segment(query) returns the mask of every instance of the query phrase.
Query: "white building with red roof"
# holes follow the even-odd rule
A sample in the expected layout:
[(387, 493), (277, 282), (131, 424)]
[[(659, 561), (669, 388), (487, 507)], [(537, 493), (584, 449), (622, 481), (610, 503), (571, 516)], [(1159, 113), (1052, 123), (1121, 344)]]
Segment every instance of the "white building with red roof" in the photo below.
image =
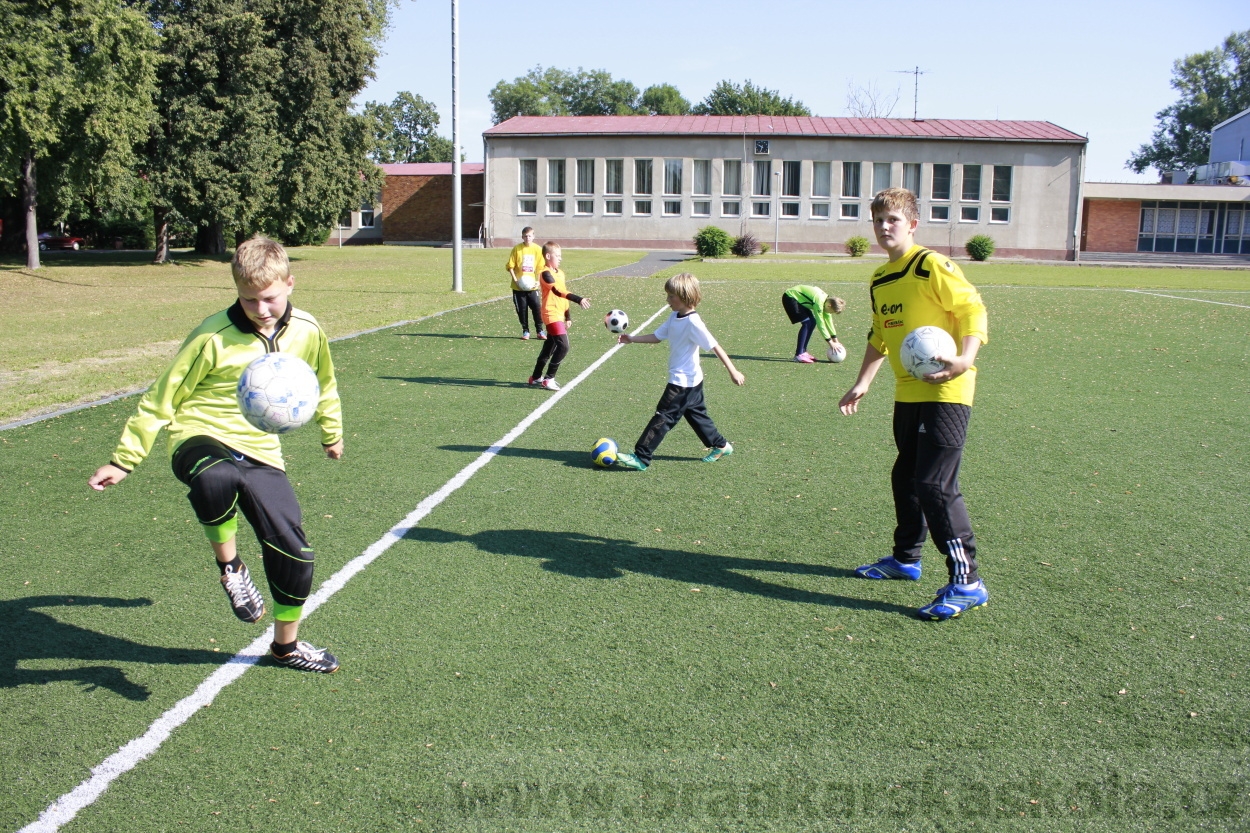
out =
[(539, 117), (519, 116), (485, 130), (485, 235), (488, 245), (512, 246), (526, 225), (535, 227), (539, 237), (574, 247), (690, 248), (696, 231), (713, 224), (736, 236), (747, 232), (788, 252), (844, 251), (845, 240), (856, 235), (873, 239), (868, 207), (874, 193), (886, 187), (903, 186), (916, 193), (921, 211), (917, 242), (943, 253), (961, 253), (968, 238), (985, 233), (994, 239), (998, 256), (1072, 260), (1080, 222), (1080, 195), (1086, 137), (1044, 121), (874, 119), (764, 116), (651, 116)]

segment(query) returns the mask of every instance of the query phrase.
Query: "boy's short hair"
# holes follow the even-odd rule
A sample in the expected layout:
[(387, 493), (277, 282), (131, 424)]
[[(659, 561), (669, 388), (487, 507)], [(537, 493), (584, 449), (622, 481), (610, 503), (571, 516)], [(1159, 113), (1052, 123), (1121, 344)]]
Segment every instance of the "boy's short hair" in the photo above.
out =
[(877, 193), (870, 204), (870, 216), (875, 217), (880, 212), (899, 211), (910, 221), (918, 221), (919, 213), (915, 195), (909, 190), (902, 188), (888, 188)]
[(686, 305), (695, 308), (701, 301), (701, 292), (698, 279), (692, 274), (687, 272), (673, 276), (667, 280), (664, 287), (666, 293), (676, 296)]
[(561, 246), (557, 243), (553, 241), (549, 241), (543, 245), (542, 252), (545, 257), (555, 251), (561, 251)]
[(521, 234), (523, 238), (525, 235), (533, 232), (533, 227), (527, 226), (522, 229)]
[(828, 296), (825, 301), (825, 305), (832, 313), (837, 314), (842, 313), (846, 306), (846, 302), (842, 298), (834, 296)]
[(286, 280), (290, 275), (289, 259), (284, 247), (280, 243), (260, 235), (256, 235), (237, 246), (231, 265), (233, 277), (237, 285), (258, 289), (263, 289), (278, 281)]

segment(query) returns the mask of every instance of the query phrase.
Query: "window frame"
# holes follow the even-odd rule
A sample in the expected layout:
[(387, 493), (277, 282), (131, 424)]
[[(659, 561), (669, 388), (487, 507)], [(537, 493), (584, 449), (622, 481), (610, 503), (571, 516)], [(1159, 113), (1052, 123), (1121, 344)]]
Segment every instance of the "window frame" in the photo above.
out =
[[(712, 159), (694, 159), (692, 166), (692, 196), (712, 197)], [(704, 189), (700, 190), (699, 184), (701, 177), (705, 182)]]
[(839, 220), (850, 220), (858, 222), (860, 219), (860, 203), (856, 202), (844, 202), (840, 204)]
[[(772, 159), (766, 160), (753, 160), (752, 171), (752, 198), (765, 197), (771, 197)], [(761, 177), (760, 171), (768, 171), (765, 176)], [(761, 192), (761, 178), (763, 190)], [(757, 216), (753, 212), (752, 216)]]
[[(949, 163), (934, 163), (931, 167), (930, 194), (930, 199), (939, 202), (950, 202), (951, 198), (951, 188), (953, 180), (953, 165)], [(945, 196), (940, 196), (938, 192), (938, 184), (942, 177), (939, 177), (939, 169), (944, 169), (945, 173)]]
[[(667, 197), (672, 196), (681, 197), (684, 183), (684, 159), (679, 158), (673, 159), (667, 157), (664, 161), (664, 169), (663, 196)], [(676, 190), (673, 190), (674, 182)]]
[[(567, 192), (567, 160), (560, 158), (548, 158), (548, 167), (547, 196), (565, 196)], [(558, 184), (560, 190), (555, 190)]]
[[(605, 160), (605, 195), (610, 196), (624, 196), (624, 158), (614, 158)], [(612, 184), (614, 168), (616, 175), (616, 186), (618, 190), (612, 190)]]
[[(902, 187), (912, 193), (915, 198), (920, 199), (921, 195), (923, 175), (921, 163), (902, 163)], [(914, 188), (908, 186), (908, 179), (914, 179)]]
[[(942, 223), (950, 223), (950, 205), (946, 203), (936, 204), (930, 206), (930, 213), (929, 222)], [(936, 216), (939, 211), (945, 212), (946, 216), (942, 217)]]
[(616, 217), (623, 216), (623, 199), (605, 199), (604, 206), (603, 216), (608, 217)]
[(771, 200), (765, 201), (759, 201), (753, 200), (751, 204), (751, 213), (749, 217), (759, 219), (771, 219)]
[[(809, 204), (809, 219), (815, 220), (826, 221), (831, 218), (831, 203), (827, 201), (814, 201)], [(824, 211), (823, 215), (816, 212), (822, 207)]]
[(801, 188), (802, 176), (802, 161), (783, 160), (781, 174), (781, 192), (779, 196), (786, 198), (798, 198), (802, 196)]
[(861, 191), (862, 161), (843, 161), (842, 166), (842, 181), (840, 191), (841, 199), (861, 199)]
[[(1013, 166), (1009, 165), (994, 165), (992, 173), (990, 202), (1003, 204), (1012, 202), (1012, 193), (1014, 185)], [(1000, 172), (1005, 171), (1006, 177), (1006, 197), (1000, 197), (999, 193)]]
[[(580, 158), (576, 160), (575, 195), (580, 196), (593, 196), (595, 193), (595, 161), (593, 158), (589, 159)], [(588, 171), (589, 185), (588, 189), (582, 187), (586, 184), (583, 174)]]
[[(537, 158), (518, 159), (518, 195), (523, 196), (538, 196), (537, 179)], [(532, 182), (532, 190), (526, 190), (526, 176), (528, 168)]]
[[(742, 197), (742, 161), (737, 159), (722, 159), (722, 189), (721, 196)], [(731, 183), (735, 190), (729, 190)], [(732, 166), (733, 175), (729, 174)]]
[[(959, 222), (964, 223), (975, 224), (980, 223), (980, 204), (966, 204), (960, 206), (960, 217)], [(972, 216), (967, 216), (971, 213)]]
[[(728, 217), (737, 218), (741, 217), (741, 199), (736, 200), (722, 200), (721, 205), (721, 217)], [(731, 205), (733, 208), (732, 212), (729, 211)]]
[(524, 195), (518, 198), (518, 207), (517, 212), (518, 216), (537, 216), (537, 205), (538, 201), (536, 196)]
[[(648, 198), (644, 199), (636, 199), (632, 200), (633, 216), (646, 217), (652, 216), (653, 210), (652, 199)], [(645, 210), (641, 207), (645, 205)]]
[[(961, 202), (980, 202), (983, 189), (982, 165), (978, 164), (962, 164), (961, 169)], [(974, 170), (976, 171), (975, 182), (976, 180), (976, 187), (975, 196), (969, 196), (968, 185), (969, 180), (968, 173)]]
[(575, 205), (574, 216), (593, 216), (594, 210), (595, 199), (575, 198)]
[[(654, 158), (634, 158), (634, 166), (633, 196), (653, 196)], [(645, 180), (646, 190), (640, 190), (640, 180)]]
[[(832, 163), (828, 161), (812, 161), (812, 178), (810, 197), (818, 199), (832, 199)], [(818, 189), (823, 180), (823, 193)], [(824, 171), (823, 177), (819, 171)]]

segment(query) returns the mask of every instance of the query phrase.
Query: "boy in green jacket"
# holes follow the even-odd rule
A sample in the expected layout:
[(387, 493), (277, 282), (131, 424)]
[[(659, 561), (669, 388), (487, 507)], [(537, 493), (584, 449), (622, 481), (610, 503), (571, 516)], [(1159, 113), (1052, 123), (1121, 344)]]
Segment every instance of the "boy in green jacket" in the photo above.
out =
[(188, 499), (210, 543), (221, 573), (221, 582), (237, 617), (252, 624), (264, 616), (264, 600), (236, 551), (237, 511), (241, 510), (257, 535), (274, 604), (273, 658), (278, 664), (302, 670), (331, 673), (340, 667), (334, 655), (297, 639), (300, 616), (312, 584), (314, 554), (302, 531), (300, 506), (287, 478), (278, 436), (262, 432), (246, 421), (237, 404), (236, 387), (243, 370), (258, 356), (279, 351), (300, 357), (312, 367), (322, 387), (316, 417), (327, 457), (340, 460), (344, 449), (340, 402), (327, 337), (313, 317), (288, 303), (293, 284), (286, 250), (277, 242), (258, 236), (239, 245), (231, 265), (239, 300), (229, 308), (208, 318), (188, 336), (169, 367), (140, 400), (136, 414), (129, 419), (111, 461), (89, 478), (89, 486), (101, 491), (120, 482), (149, 454), (162, 427), (166, 428), (174, 473), (189, 488)]
[(814, 330), (818, 328), (831, 349), (838, 344), (836, 329), (833, 323), (833, 315), (842, 313), (846, 302), (840, 298), (829, 296), (818, 287), (798, 285), (783, 292), (783, 306), (792, 324), (800, 325), (794, 360), (799, 363), (813, 363), (817, 360), (806, 350)]

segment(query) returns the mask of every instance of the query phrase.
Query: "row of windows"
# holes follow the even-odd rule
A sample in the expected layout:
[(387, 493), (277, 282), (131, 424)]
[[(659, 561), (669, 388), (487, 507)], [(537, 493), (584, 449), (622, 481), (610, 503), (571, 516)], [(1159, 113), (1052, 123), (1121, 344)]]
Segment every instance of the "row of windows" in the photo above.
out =
[(1142, 201), (1137, 251), (1213, 253), (1250, 253), (1250, 207), (1237, 204), (1202, 202)]
[[(693, 164), (692, 192), (694, 196), (712, 196), (714, 161), (720, 161), (721, 196), (744, 196), (744, 177), (749, 173), (750, 197), (770, 197), (775, 191), (783, 197), (803, 196), (803, 162), (783, 160), (776, 169), (773, 160), (757, 160), (748, 164), (745, 171), (741, 159), (694, 159)], [(982, 199), (984, 168), (990, 168), (990, 201), (1009, 203), (1012, 198), (1012, 166), (1006, 165), (902, 163), (902, 186), (921, 198), (923, 168), (929, 167), (928, 199), (935, 201), (952, 201), (956, 174), (960, 174), (958, 192), (960, 201), (978, 202)], [(890, 162), (841, 162), (840, 197), (860, 199), (863, 168), (871, 164), (872, 195), (891, 186), (893, 166)], [(812, 161), (808, 195), (817, 198), (830, 198), (833, 194), (834, 162)], [(657, 159), (632, 159), (632, 195), (653, 196)], [(663, 159), (662, 196), (682, 196), (684, 187), (685, 159)], [(625, 159), (604, 159), (604, 195), (625, 196)], [(596, 195), (596, 159), (576, 159), (575, 164), (575, 196)], [(547, 159), (547, 196), (567, 195), (567, 159)], [(538, 196), (538, 159), (520, 159), (518, 194), (525, 196)]]
[[(644, 217), (654, 215), (657, 201), (650, 199), (605, 199), (602, 212), (607, 217), (624, 216), (627, 203), (631, 210), (631, 216)], [(773, 205), (772, 201), (748, 201), (749, 216), (758, 220), (772, 217)], [(683, 199), (658, 200), (658, 207), (663, 217), (683, 217)], [(977, 223), (982, 220), (981, 205), (960, 205), (957, 220), (963, 223)], [(831, 218), (832, 202), (809, 202), (809, 220), (827, 220)], [(719, 203), (719, 217), (738, 218), (742, 216), (743, 204), (742, 200), (726, 200)], [(546, 203), (546, 216), (562, 216), (567, 214), (570, 201), (563, 198), (547, 198)], [(594, 216), (596, 199), (579, 199), (571, 200), (574, 216)], [(690, 204), (690, 217), (711, 217), (713, 206), (713, 200), (693, 200)], [(928, 220), (937, 223), (951, 222), (951, 205), (931, 205)], [(802, 203), (782, 200), (780, 204), (780, 218), (785, 219), (798, 219), (801, 215)], [(858, 220), (860, 216), (860, 203), (841, 203), (838, 210), (840, 219)], [(518, 200), (518, 215), (537, 215), (539, 199), (522, 197)], [(991, 206), (989, 221), (993, 223), (1010, 223), (1010, 206)]]

